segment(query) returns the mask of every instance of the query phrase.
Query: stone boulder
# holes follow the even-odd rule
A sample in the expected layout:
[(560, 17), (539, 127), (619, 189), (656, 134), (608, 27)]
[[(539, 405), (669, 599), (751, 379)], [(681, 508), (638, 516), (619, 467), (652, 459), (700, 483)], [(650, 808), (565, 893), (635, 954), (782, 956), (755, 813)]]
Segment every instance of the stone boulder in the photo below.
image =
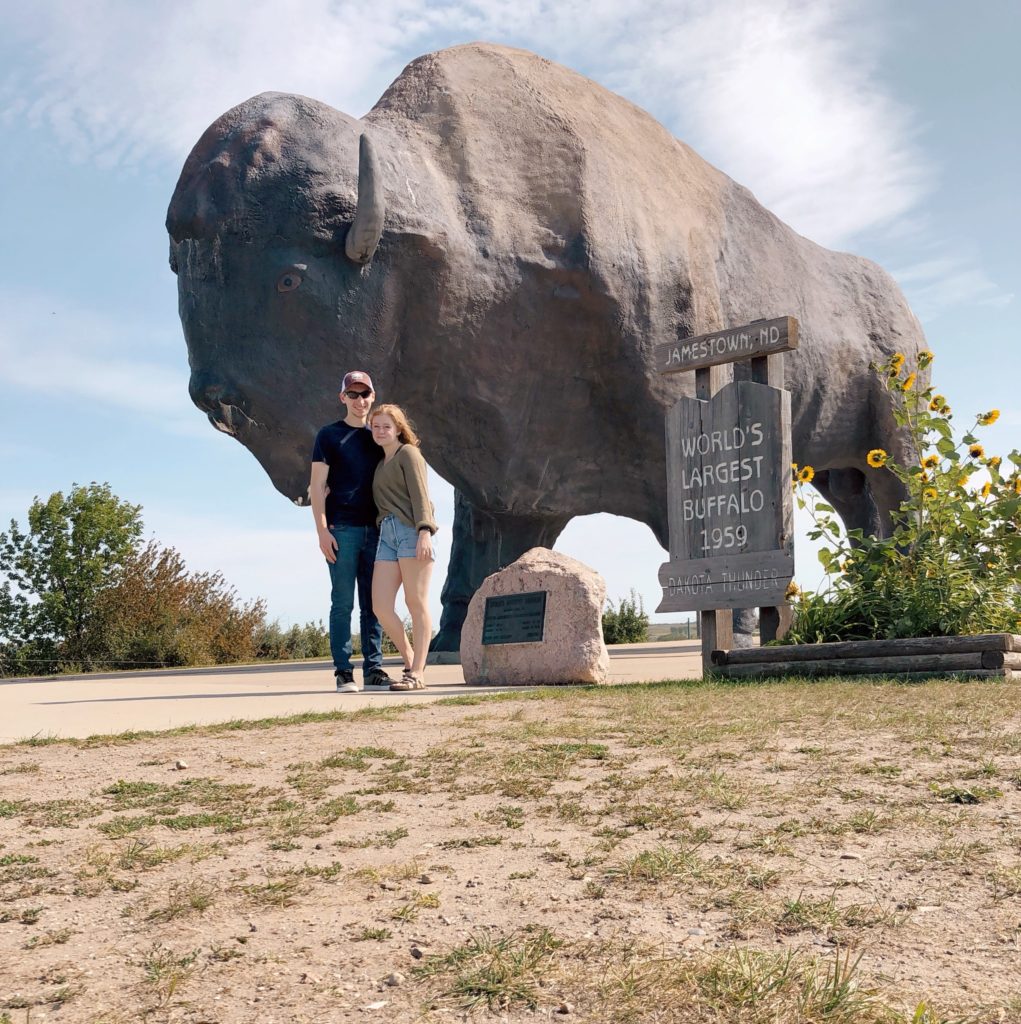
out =
[[(590, 684), (607, 682), (609, 672), (609, 656), (602, 638), (601, 620), (607, 585), (600, 574), (575, 559), (547, 548), (533, 547), (506, 568), (487, 577), (471, 599), (461, 637), (461, 662), (467, 684), (518, 685)], [(547, 593), (542, 642), (482, 644), (486, 598), (540, 592)]]

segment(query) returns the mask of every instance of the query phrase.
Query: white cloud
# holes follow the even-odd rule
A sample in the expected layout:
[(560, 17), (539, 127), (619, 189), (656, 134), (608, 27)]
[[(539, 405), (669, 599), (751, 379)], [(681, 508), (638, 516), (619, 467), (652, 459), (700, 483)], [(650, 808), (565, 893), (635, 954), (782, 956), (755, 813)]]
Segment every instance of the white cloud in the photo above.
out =
[[(50, 131), (73, 159), (111, 168), (179, 164), (213, 118), (254, 93), (269, 89), (309, 94), (357, 115), (365, 112), (407, 60), (422, 52), (477, 38), (523, 46), (574, 67), (649, 109), (680, 137), (742, 184), (795, 229), (828, 247), (849, 248), (868, 231), (896, 237), (926, 222), (918, 207), (934, 177), (917, 138), (915, 113), (894, 102), (878, 71), (885, 44), (882, 6), (848, 0), (501, 0), (379, 0), (372, 4), (332, 0), (183, 0), (170, 6), (119, 0), (45, 0), (9, 12), (4, 27), (22, 59), (0, 83), (0, 122), (25, 121)], [(973, 257), (917, 293), (920, 313), (962, 304), (1006, 305), (1012, 297), (991, 286)], [(947, 241), (944, 252), (961, 248)]]
[(266, 88), (306, 93), (360, 115), (408, 60), (419, 52), (476, 38), (521, 45), (571, 65), (656, 112), (676, 133), (752, 190), (795, 228), (826, 244), (841, 244), (853, 235), (902, 215), (919, 199), (925, 176), (905, 115), (878, 86), (870, 58), (876, 41), (866, 37), (867, 16), (851, 17), (861, 7), (846, 0), (673, 0), (656, 3), (601, 0), (442, 2), (383, 0), (373, 4), (319, 0), (219, 0), (214, 5), (194, 0), (159, 6), (116, 0), (52, 0), (16, 11), (6, 27), (38, 60), (32, 73), (24, 72), (0, 93), (3, 113), (49, 127), (74, 158), (112, 167), (183, 158), (204, 128), (225, 109)]
[(932, 319), (948, 309), (969, 304), (985, 305), (1000, 308), (1010, 305), (1014, 297), (1013, 293), (1002, 290), (976, 263), (969, 254), (943, 255), (944, 247), (940, 246), (937, 255), (892, 271), (893, 275), (904, 290), (918, 316), (924, 320)]
[(738, 181), (750, 187), (764, 204), (801, 232), (826, 245), (839, 246), (861, 232), (892, 221), (912, 208), (924, 192), (927, 174), (909, 126), (909, 112), (894, 103), (879, 85), (875, 73), (877, 39), (868, 35), (869, 18), (854, 20), (849, 15), (858, 8), (832, 0), (786, 2), (690, 4), (690, 16), (682, 22), (664, 25), (649, 40), (648, 58), (635, 63), (631, 90), (658, 97), (670, 113), (668, 123), (686, 126), (689, 142)]
[(14, 393), (85, 399), (111, 411), (130, 414), (136, 422), (140, 416), (173, 433), (207, 437), (209, 430), (188, 399), (186, 366), (183, 361), (159, 363), (139, 354), (150, 347), (151, 326), (108, 317), (86, 308), (76, 307), (44, 293), (0, 292), (0, 305), (8, 312), (0, 326), (0, 382)]

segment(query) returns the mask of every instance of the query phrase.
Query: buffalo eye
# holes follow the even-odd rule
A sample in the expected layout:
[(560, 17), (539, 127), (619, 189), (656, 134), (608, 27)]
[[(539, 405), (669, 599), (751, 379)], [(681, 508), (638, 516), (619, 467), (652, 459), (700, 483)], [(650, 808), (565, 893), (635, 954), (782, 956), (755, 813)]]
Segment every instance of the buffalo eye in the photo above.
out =
[(281, 274), (277, 281), (276, 286), (277, 291), (282, 293), (296, 290), (302, 284), (303, 278), (301, 271), (306, 270), (305, 266), (290, 269)]

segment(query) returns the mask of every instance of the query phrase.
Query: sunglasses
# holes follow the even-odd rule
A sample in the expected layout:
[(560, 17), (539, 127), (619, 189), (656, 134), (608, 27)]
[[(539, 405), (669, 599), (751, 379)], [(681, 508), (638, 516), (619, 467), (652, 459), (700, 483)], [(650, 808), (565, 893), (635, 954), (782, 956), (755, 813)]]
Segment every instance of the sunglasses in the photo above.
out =
[(345, 396), (352, 400), (361, 399), (367, 399), (371, 397), (373, 393), (372, 391), (360, 391), (348, 390), (344, 392)]

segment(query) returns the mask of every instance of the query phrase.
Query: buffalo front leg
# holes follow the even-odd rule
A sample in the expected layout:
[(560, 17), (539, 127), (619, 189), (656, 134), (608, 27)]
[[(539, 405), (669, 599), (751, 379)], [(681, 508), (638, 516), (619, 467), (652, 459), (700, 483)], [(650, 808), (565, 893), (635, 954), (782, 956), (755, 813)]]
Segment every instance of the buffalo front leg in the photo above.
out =
[(442, 613), (439, 632), (430, 645), (431, 652), (457, 652), (460, 648), (461, 630), (471, 598), (486, 577), (510, 564), (531, 548), (538, 546), (552, 548), (557, 538), (570, 520), (571, 516), (523, 516), (487, 512), (472, 505), (460, 491), (455, 491), (455, 507), (451, 555), (446, 579), (441, 593)]

